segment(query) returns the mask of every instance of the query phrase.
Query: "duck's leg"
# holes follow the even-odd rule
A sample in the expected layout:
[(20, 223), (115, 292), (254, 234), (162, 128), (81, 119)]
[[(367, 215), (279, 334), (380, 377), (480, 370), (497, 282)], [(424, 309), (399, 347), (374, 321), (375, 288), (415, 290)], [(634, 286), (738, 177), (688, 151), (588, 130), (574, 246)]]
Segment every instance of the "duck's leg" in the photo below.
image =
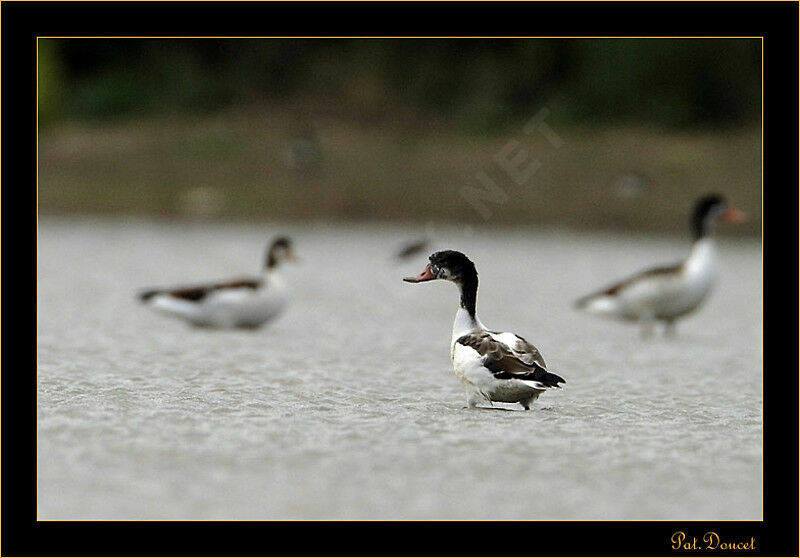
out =
[(665, 323), (664, 336), (670, 338), (676, 338), (676, 324), (675, 326), (676, 321), (673, 319), (671, 320), (666, 320)]
[(528, 398), (520, 401), (519, 402), (523, 407), (526, 410), (530, 410), (531, 405), (537, 400), (541, 392), (536, 391), (535, 394)]
[(469, 408), (479, 408), (479, 403), (488, 402), (490, 406), (493, 406), (491, 399), (479, 389), (477, 387), (466, 384), (465, 386), (465, 390), (467, 398), (467, 404)]
[(474, 392), (468, 396), (467, 403), (468, 408), (477, 408), (479, 403), (485, 401), (485, 399), (478, 392)]
[(523, 406), (524, 410), (530, 410), (530, 408), (533, 402), (534, 402), (536, 398), (530, 398), (528, 399), (519, 401), (519, 403)]
[(651, 339), (654, 334), (655, 321), (651, 314), (642, 314), (639, 319), (639, 323), (641, 327), (640, 334), (642, 339)]
[(463, 380), (463, 385), (465, 394), (467, 401), (467, 408), (476, 408), (478, 404), (482, 399), (479, 391), (474, 388), (469, 382)]

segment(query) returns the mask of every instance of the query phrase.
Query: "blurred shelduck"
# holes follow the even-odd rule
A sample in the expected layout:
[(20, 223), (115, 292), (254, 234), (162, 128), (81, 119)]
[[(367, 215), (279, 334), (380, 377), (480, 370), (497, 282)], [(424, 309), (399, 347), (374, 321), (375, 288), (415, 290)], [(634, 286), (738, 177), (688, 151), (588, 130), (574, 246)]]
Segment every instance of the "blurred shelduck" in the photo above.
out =
[(284, 160), (287, 167), (296, 173), (309, 176), (317, 173), (322, 169), (323, 163), (323, 159), (321, 145), (315, 133), (313, 128), (310, 124), (299, 123), (296, 128), (286, 143), (284, 151)]
[(417, 255), (427, 248), (429, 244), (429, 240), (426, 238), (421, 238), (404, 243), (395, 254), (395, 260), (407, 260)]
[(456, 376), (461, 380), (464, 386), (469, 408), (477, 407), (479, 402), (518, 402), (527, 410), (543, 391), (552, 388), (561, 388), (558, 384), (566, 382), (563, 378), (547, 371), (544, 359), (536, 348), (514, 333), (489, 331), (476, 316), (476, 305), (478, 277), (474, 264), (463, 253), (448, 250), (434, 253), (429, 258), (430, 262), (417, 277), (405, 278), (406, 282), (417, 283), (438, 279), (449, 280), (460, 288), (460, 306), (456, 314), (451, 341), (451, 358)]
[(646, 270), (602, 290), (579, 299), (575, 306), (590, 313), (642, 324), (642, 336), (651, 336), (654, 322), (659, 321), (664, 322), (666, 335), (674, 335), (675, 320), (688, 314), (700, 306), (714, 285), (716, 271), (716, 250), (712, 236), (716, 220), (720, 217), (731, 223), (740, 223), (746, 221), (745, 214), (726, 202), (720, 195), (708, 195), (697, 200), (691, 222), (695, 239), (689, 256), (680, 263)]
[(139, 296), (142, 302), (159, 313), (183, 319), (195, 326), (218, 328), (256, 328), (280, 315), (288, 302), (288, 292), (277, 270), (281, 262), (294, 260), (291, 240), (285, 237), (280, 237), (273, 240), (267, 249), (262, 278), (239, 278), (217, 283), (186, 286), (167, 289), (153, 289), (142, 292)]

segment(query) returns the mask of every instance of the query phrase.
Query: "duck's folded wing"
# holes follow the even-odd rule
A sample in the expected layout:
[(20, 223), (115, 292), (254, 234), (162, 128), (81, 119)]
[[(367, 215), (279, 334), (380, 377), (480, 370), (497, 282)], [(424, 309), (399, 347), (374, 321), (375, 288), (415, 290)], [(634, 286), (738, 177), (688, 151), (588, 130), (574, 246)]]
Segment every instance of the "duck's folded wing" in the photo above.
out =
[(537, 364), (543, 368), (547, 368), (544, 358), (536, 347), (520, 336), (510, 332), (502, 332), (488, 331), (494, 339), (505, 345), (512, 351), (513, 355), (526, 364), (529, 365)]
[(166, 295), (176, 298), (195, 302), (203, 300), (210, 294), (230, 289), (257, 289), (262, 285), (262, 281), (259, 279), (242, 278), (223, 282), (166, 289), (151, 289), (143, 292), (139, 295), (142, 301), (147, 301), (157, 295)]
[(635, 285), (644, 280), (662, 277), (666, 278), (677, 275), (680, 271), (682, 266), (679, 262), (678, 264), (653, 268), (638, 273), (605, 288), (580, 298), (575, 303), (578, 308), (582, 308), (594, 299), (606, 296), (616, 296), (623, 290)]
[(549, 372), (536, 361), (542, 357), (535, 348), (520, 338), (516, 337), (534, 350), (527, 353), (521, 353), (518, 345), (516, 351), (497, 339), (489, 332), (476, 332), (461, 337), (455, 342), (473, 349), (481, 356), (483, 366), (489, 370), (498, 379), (514, 379), (531, 382), (537, 388), (559, 387), (558, 383), (565, 383), (564, 379), (557, 375)]

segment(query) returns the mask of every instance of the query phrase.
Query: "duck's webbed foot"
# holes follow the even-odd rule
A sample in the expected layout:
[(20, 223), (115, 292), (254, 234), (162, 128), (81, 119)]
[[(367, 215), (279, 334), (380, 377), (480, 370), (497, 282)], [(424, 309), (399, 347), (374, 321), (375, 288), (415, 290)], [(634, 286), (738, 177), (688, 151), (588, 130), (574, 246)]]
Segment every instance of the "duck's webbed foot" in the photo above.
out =
[(538, 398), (541, 393), (537, 391), (534, 395), (526, 399), (520, 400), (519, 402), (523, 407), (526, 410), (530, 410), (530, 409), (532, 405)]
[(535, 400), (535, 398), (531, 398), (529, 399), (523, 400), (519, 401), (519, 402), (525, 410), (530, 410), (532, 404)]

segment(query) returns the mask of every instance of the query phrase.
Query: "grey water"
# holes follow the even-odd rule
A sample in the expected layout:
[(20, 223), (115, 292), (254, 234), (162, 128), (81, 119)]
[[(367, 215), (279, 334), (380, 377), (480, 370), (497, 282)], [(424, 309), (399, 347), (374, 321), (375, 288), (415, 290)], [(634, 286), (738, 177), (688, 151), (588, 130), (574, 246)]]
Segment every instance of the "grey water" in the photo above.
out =
[[(398, 264), (390, 256), (406, 240), (420, 236), (415, 226), (225, 225), (42, 218), (38, 235), (38, 517), (44, 519), (761, 519), (762, 508), (762, 278), (760, 240), (719, 240), (720, 276), (714, 292), (701, 310), (678, 324), (677, 338), (641, 339), (635, 327), (579, 313), (571, 307), (575, 298), (649, 265), (668, 263), (688, 254), (688, 238), (533, 231), (435, 230), (431, 249), (461, 249), (475, 261), (480, 275), (478, 314), (488, 327), (516, 332), (540, 348), (551, 370), (568, 380), (564, 390), (546, 392), (527, 413), (516, 404), (496, 405), (512, 411), (466, 409), (462, 390), (450, 367), (448, 343), (459, 294), (445, 281), (410, 286), (400, 279), (423, 270), (427, 253)], [(301, 261), (282, 270), (293, 294), (284, 316), (257, 331), (200, 330), (148, 311), (135, 299), (138, 289), (256, 274), (269, 236), (290, 233)]]

